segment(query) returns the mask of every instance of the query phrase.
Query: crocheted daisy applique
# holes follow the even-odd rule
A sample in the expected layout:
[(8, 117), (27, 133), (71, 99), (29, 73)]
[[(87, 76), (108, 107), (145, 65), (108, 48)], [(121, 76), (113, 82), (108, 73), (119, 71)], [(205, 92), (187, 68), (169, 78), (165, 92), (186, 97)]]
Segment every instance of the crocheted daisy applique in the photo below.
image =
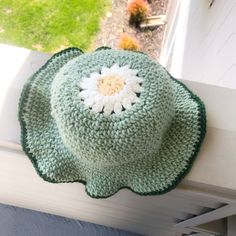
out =
[(86, 106), (92, 109), (93, 112), (98, 113), (102, 112), (106, 115), (111, 115), (112, 113), (119, 114), (124, 110), (130, 109), (139, 99), (139, 95), (142, 90), (142, 83), (143, 79), (137, 76), (138, 70), (130, 69), (128, 65), (122, 66), (121, 67), (117, 64), (115, 64), (109, 68), (107, 67), (103, 67), (100, 73), (96, 72), (91, 73), (89, 77), (83, 78), (80, 83), (80, 96)]

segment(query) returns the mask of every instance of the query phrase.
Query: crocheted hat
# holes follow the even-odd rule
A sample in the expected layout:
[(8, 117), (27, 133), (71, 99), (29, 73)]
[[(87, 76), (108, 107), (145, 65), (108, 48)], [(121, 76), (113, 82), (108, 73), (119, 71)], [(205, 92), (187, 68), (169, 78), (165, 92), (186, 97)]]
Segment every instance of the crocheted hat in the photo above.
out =
[(88, 194), (93, 197), (109, 197), (125, 186), (140, 195), (161, 194), (173, 189), (188, 172), (198, 152), (205, 135), (206, 122), (204, 105), (199, 98), (186, 88), (183, 84), (172, 78), (164, 68), (142, 53), (101, 48), (91, 53), (84, 54), (79, 48), (69, 48), (56, 54), (35, 74), (28, 81), (25, 85), (21, 96), (19, 108), (19, 118), (22, 129), (22, 145), (25, 152), (31, 160), (38, 173), (44, 180), (55, 183), (70, 182), (84, 182)]

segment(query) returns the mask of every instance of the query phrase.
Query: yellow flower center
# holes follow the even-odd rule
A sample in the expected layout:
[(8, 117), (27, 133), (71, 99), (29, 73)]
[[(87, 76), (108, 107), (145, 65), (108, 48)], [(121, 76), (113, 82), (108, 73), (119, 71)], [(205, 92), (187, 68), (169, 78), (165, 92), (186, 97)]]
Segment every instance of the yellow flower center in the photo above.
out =
[(98, 82), (98, 89), (100, 94), (104, 96), (111, 96), (121, 91), (123, 88), (125, 84), (121, 77), (115, 75), (113, 76), (105, 76), (101, 78)]

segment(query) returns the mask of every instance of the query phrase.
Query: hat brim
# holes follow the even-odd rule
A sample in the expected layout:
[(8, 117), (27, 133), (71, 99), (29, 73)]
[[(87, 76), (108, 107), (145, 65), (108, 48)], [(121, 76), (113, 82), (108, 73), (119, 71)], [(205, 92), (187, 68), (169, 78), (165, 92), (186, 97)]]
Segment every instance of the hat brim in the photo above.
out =
[[(56, 123), (51, 115), (50, 100), (50, 89), (52, 81), (56, 74), (64, 64), (83, 53), (80, 49), (74, 48), (69, 48), (56, 54), (35, 74), (28, 81), (24, 87), (19, 104), (19, 120), (21, 125), (22, 133), (21, 140), (23, 149), (32, 162), (37, 172), (44, 180), (54, 183), (79, 182), (84, 184), (87, 192), (91, 197), (98, 198), (105, 198), (114, 194), (122, 188), (128, 188), (134, 192), (141, 195), (157, 195), (165, 193), (173, 189), (185, 176), (190, 170), (199, 150), (205, 136), (206, 128), (206, 115), (204, 105), (200, 99), (195, 95), (183, 84), (170, 76), (175, 93), (175, 117), (170, 127), (164, 136), (159, 152), (147, 157), (144, 157), (145, 161), (137, 161), (120, 166), (99, 168), (95, 169), (91, 166), (82, 162), (70, 153), (64, 145), (60, 137)], [(195, 112), (185, 112), (190, 109)]]

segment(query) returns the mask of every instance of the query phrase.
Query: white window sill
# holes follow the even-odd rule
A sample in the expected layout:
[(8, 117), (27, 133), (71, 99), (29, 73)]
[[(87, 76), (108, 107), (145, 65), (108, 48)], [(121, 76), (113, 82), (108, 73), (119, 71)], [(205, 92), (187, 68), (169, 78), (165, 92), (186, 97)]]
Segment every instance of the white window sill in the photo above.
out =
[[(85, 192), (83, 184), (51, 184), (44, 181), (37, 176), (36, 172), (28, 159), (21, 151), (15, 152), (20, 142), (20, 129), (17, 117), (18, 102), (22, 87), (26, 80), (43, 65), (50, 55), (24, 49), (2, 45), (0, 45), (0, 133), (0, 202), (65, 216), (106, 225), (130, 230), (142, 233), (147, 229), (140, 224), (125, 223), (125, 217), (128, 213), (122, 218), (122, 201), (133, 206), (132, 202), (136, 202), (138, 206), (143, 205), (147, 198), (151, 208), (153, 203), (161, 197), (141, 197), (134, 194), (128, 190), (122, 190), (114, 196), (106, 200), (95, 200), (88, 197)], [(178, 187), (174, 192), (179, 191), (186, 193), (192, 191), (197, 194), (213, 194), (221, 196), (228, 199), (236, 198), (236, 175), (235, 171), (236, 161), (236, 150), (235, 146), (236, 142), (236, 112), (235, 108), (236, 94), (235, 90), (198, 83), (184, 80), (184, 83), (193, 91), (200, 96), (205, 103), (207, 110), (208, 126), (206, 139), (197, 159), (190, 173)], [(119, 215), (121, 218), (117, 220), (111, 217)], [(148, 214), (146, 208), (142, 211)], [(151, 233), (152, 227), (148, 226)], [(136, 215), (131, 215), (132, 219)], [(155, 223), (152, 224), (154, 230)]]

